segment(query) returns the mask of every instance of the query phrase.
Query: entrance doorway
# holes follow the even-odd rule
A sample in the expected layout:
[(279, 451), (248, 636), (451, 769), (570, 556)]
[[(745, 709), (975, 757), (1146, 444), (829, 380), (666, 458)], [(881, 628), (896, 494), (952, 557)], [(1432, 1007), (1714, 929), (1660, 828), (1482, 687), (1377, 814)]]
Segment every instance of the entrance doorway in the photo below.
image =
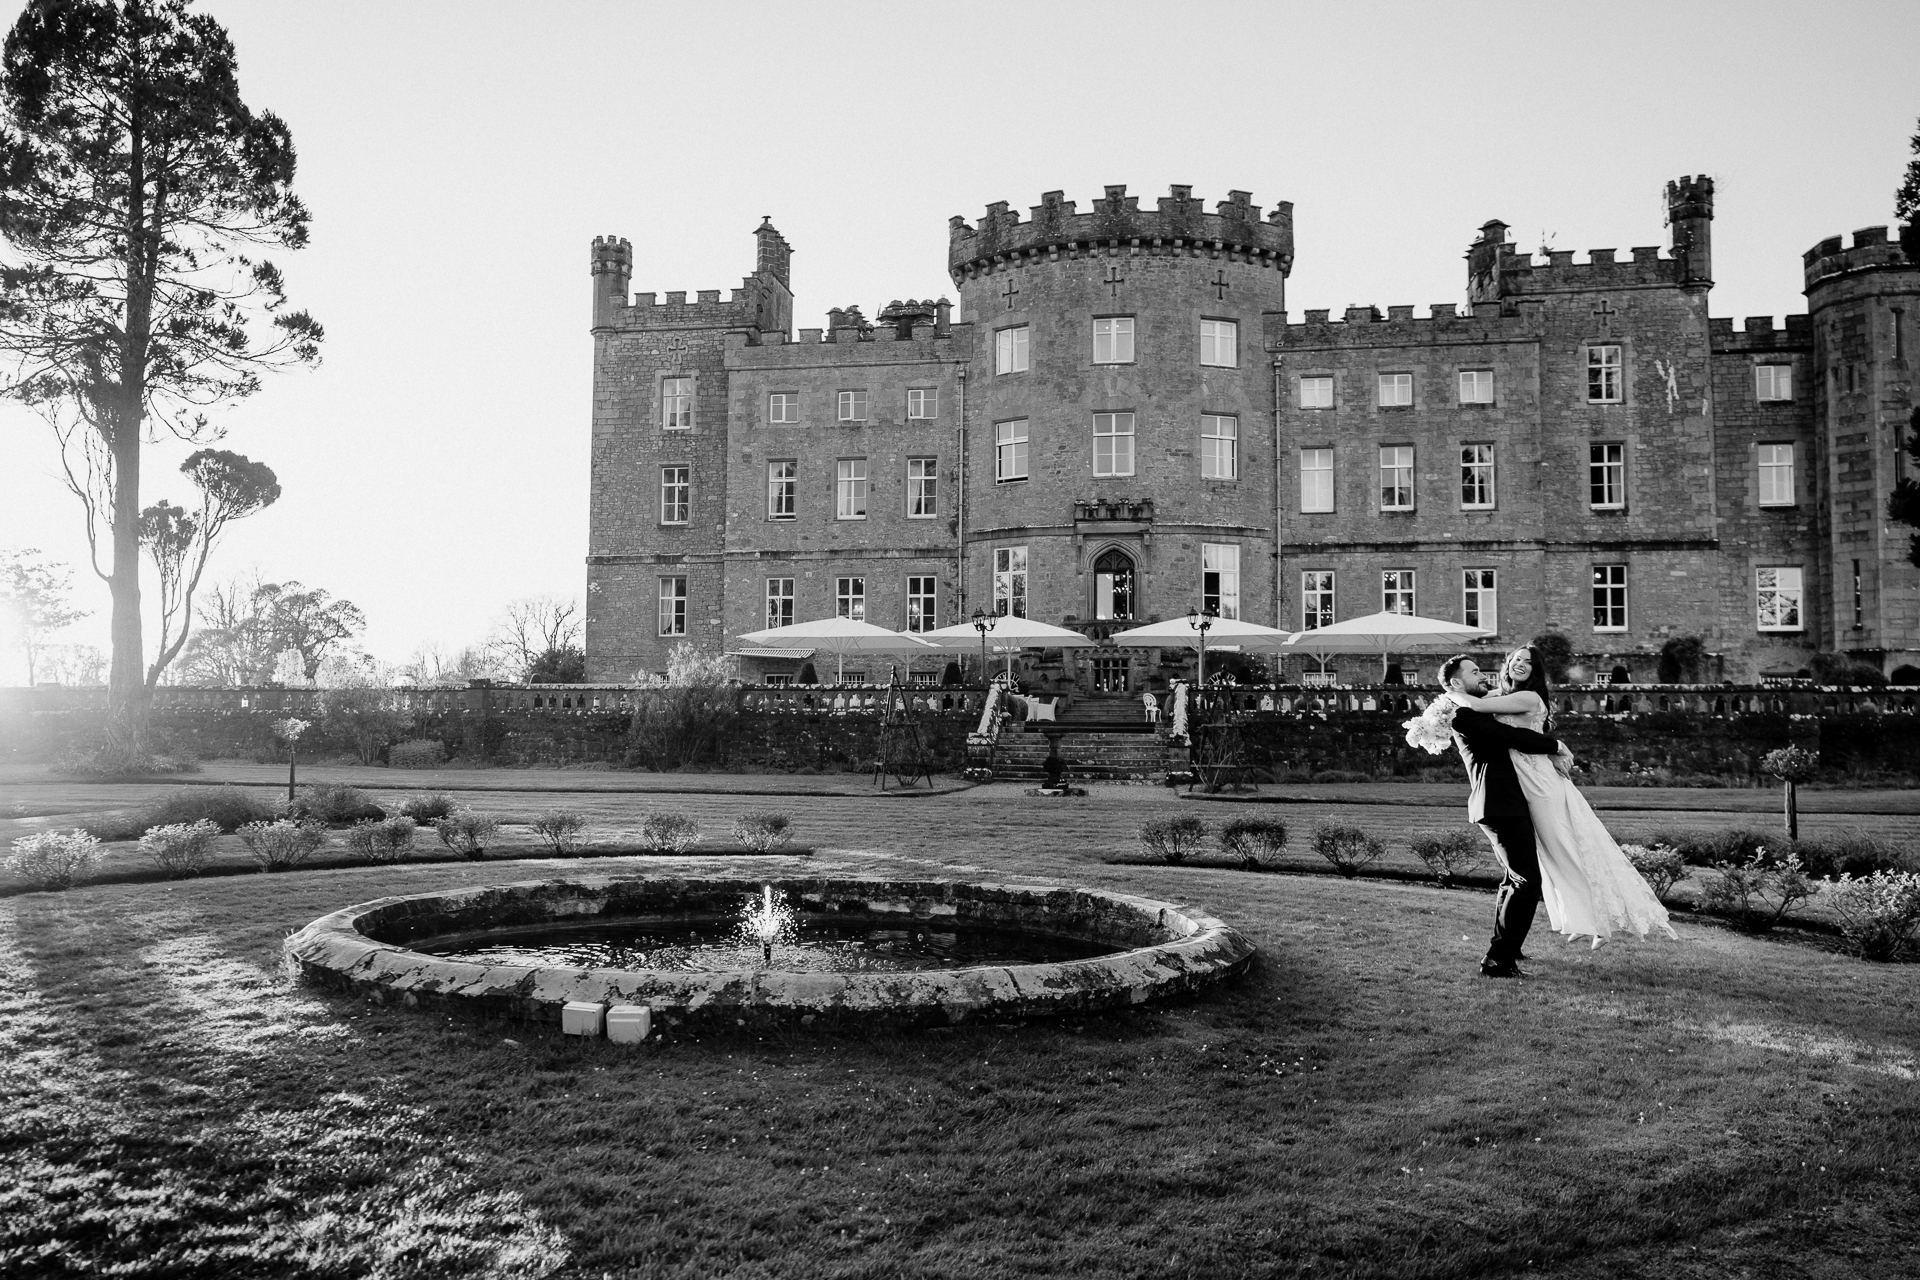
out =
[(1130, 691), (1130, 660), (1124, 657), (1110, 656), (1102, 656), (1092, 659), (1094, 692), (1109, 693), (1125, 693)]
[(1110, 549), (1095, 559), (1094, 566), (1094, 615), (1097, 620), (1132, 620), (1135, 615), (1135, 568), (1133, 558), (1118, 549)]

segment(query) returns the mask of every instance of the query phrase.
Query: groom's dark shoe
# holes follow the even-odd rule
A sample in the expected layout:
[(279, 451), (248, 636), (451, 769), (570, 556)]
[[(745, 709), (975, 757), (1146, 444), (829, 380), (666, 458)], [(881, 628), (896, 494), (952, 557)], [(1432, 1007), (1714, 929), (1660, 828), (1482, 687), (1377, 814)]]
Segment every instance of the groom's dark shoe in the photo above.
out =
[(1523, 978), (1527, 976), (1516, 964), (1510, 962), (1502, 964), (1491, 961), (1483, 961), (1479, 971), (1481, 977), (1496, 978)]

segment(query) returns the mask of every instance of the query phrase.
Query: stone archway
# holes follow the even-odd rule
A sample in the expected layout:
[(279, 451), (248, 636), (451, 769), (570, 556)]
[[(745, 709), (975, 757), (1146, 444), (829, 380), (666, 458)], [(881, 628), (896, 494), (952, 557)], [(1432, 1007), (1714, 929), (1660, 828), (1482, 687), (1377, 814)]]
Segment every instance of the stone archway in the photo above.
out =
[(1111, 546), (1098, 554), (1093, 561), (1093, 588), (1092, 617), (1098, 621), (1131, 621), (1139, 617), (1139, 577), (1136, 559), (1126, 551), (1116, 546)]

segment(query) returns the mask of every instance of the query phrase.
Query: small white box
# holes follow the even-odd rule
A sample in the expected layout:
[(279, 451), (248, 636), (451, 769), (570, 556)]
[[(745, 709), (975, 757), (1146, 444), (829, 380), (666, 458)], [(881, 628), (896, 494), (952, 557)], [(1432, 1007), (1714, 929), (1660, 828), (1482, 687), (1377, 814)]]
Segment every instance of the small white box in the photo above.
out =
[(563, 1006), (561, 1024), (563, 1034), (596, 1037), (601, 1036), (605, 1006), (599, 1003), (569, 1001)]
[(609, 1040), (616, 1043), (639, 1043), (644, 1041), (650, 1033), (651, 1013), (650, 1007), (638, 1005), (614, 1005), (608, 1009), (606, 1017), (606, 1035)]

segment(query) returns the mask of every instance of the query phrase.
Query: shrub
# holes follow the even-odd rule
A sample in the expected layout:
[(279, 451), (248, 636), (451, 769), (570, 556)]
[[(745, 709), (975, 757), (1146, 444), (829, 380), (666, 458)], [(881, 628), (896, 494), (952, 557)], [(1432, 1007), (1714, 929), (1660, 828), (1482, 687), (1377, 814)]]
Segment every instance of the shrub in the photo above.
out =
[(455, 806), (451, 797), (442, 793), (429, 793), (421, 795), (410, 796), (399, 804), (398, 809), (401, 814), (414, 819), (417, 823), (428, 824), (453, 812)]
[(1706, 910), (1727, 916), (1752, 933), (1768, 930), (1778, 924), (1792, 909), (1814, 894), (1815, 887), (1805, 874), (1797, 856), (1791, 853), (1770, 862), (1763, 847), (1745, 863), (1723, 862), (1716, 865), (1721, 877), (1705, 885), (1701, 901)]
[(1845, 874), (1825, 886), (1824, 899), (1840, 918), (1842, 933), (1851, 952), (1869, 960), (1888, 961), (1920, 958), (1920, 873), (1882, 871), (1857, 879)]
[(385, 817), (385, 811), (363, 791), (350, 785), (333, 783), (311, 785), (298, 788), (289, 816), (297, 818), (308, 818), (323, 824), (346, 824)]
[(400, 740), (414, 722), (412, 716), (399, 708), (397, 697), (391, 690), (368, 687), (346, 687), (327, 690), (321, 695), (319, 709), (323, 736), (331, 740), (351, 742), (359, 763), (369, 766), (377, 761), (381, 750)]
[(1374, 781), (1370, 773), (1347, 770), (1319, 770), (1311, 774), (1310, 781), (1316, 784), (1343, 783), (1366, 783)]
[(580, 833), (586, 828), (586, 818), (574, 810), (557, 808), (544, 811), (530, 824), (533, 832), (543, 840), (556, 855), (570, 853), (577, 849), (580, 843)]
[(324, 843), (325, 829), (317, 822), (287, 819), (275, 821), (250, 823), (240, 828), (237, 834), (263, 870), (270, 872), (288, 869), (301, 863)]
[(1681, 636), (1668, 639), (1661, 648), (1658, 661), (1658, 677), (1661, 683), (1673, 684), (1685, 681), (1697, 681), (1707, 653), (1703, 642), (1698, 636)]
[(1535, 636), (1530, 642), (1537, 660), (1545, 666), (1548, 678), (1555, 685), (1565, 683), (1574, 654), (1571, 642), (1566, 636), (1555, 632), (1548, 632)]
[(1920, 667), (1909, 664), (1903, 664), (1895, 668), (1888, 679), (1891, 684), (1909, 686), (1920, 685)]
[(1701, 833), (1685, 833), (1656, 838), (1648, 842), (1670, 845), (1688, 866), (1709, 867), (1725, 862), (1743, 862), (1751, 859), (1758, 851), (1779, 847), (1783, 843), (1777, 834), (1759, 832), (1747, 828)]
[(1876, 687), (1887, 684), (1887, 677), (1878, 667), (1843, 654), (1821, 653), (1814, 655), (1809, 663), (1815, 680), (1820, 684), (1830, 686)]
[(1199, 818), (1189, 814), (1146, 822), (1138, 830), (1138, 838), (1147, 852), (1170, 863), (1178, 863), (1201, 848), (1208, 834), (1207, 825)]
[(41, 889), (64, 889), (87, 879), (103, 858), (104, 848), (98, 839), (84, 830), (75, 829), (68, 831), (47, 831), (14, 839), (4, 863), (7, 870)]
[(196, 874), (212, 860), (212, 841), (222, 832), (215, 823), (204, 818), (193, 822), (153, 826), (139, 840), (139, 850), (152, 860), (171, 878)]
[(1454, 877), (1469, 873), (1486, 862), (1487, 842), (1475, 831), (1464, 829), (1424, 833), (1409, 840), (1409, 848), (1428, 868), (1442, 885), (1450, 884)]
[(647, 815), (641, 825), (641, 840), (646, 849), (657, 852), (683, 853), (700, 839), (700, 829), (697, 821), (685, 814), (673, 812), (656, 812)]
[(1219, 834), (1220, 847), (1227, 856), (1236, 859), (1247, 869), (1257, 869), (1263, 859), (1274, 859), (1286, 844), (1287, 829), (1284, 823), (1275, 819), (1250, 818), (1232, 820), (1222, 827)]
[(458, 809), (433, 823), (435, 830), (444, 846), (471, 860), (479, 860), (484, 857), (487, 845), (498, 835), (499, 825), (497, 820), (469, 809)]
[(1793, 851), (1798, 854), (1806, 871), (1810, 876), (1831, 878), (1846, 875), (1861, 877), (1884, 871), (1920, 870), (1913, 860), (1896, 847), (1872, 836), (1849, 830), (1824, 838), (1808, 838), (1795, 843)]
[(417, 738), (395, 743), (388, 750), (388, 764), (390, 768), (409, 769), (427, 769), (436, 767), (444, 761), (444, 750), (441, 742), (436, 739)]
[(411, 816), (395, 816), (381, 819), (368, 819), (355, 824), (346, 834), (345, 843), (350, 854), (362, 861), (373, 863), (392, 863), (413, 851), (417, 824)]
[(738, 842), (756, 853), (768, 853), (787, 844), (793, 834), (791, 817), (784, 812), (766, 811), (745, 814), (734, 820), (731, 830), (732, 837)]
[(169, 825), (189, 825), (203, 820), (211, 822), (221, 833), (232, 833), (248, 823), (269, 820), (273, 817), (271, 801), (266, 795), (235, 786), (204, 787), (183, 786), (170, 789), (144, 807), (138, 817), (144, 828)]
[(666, 680), (649, 678), (637, 695), (637, 708), (629, 725), (627, 765), (665, 772), (696, 763), (720, 762), (724, 758), (726, 736), (740, 716), (734, 684), (736, 661), (723, 655), (705, 656), (689, 643), (681, 641), (670, 650)]
[(1353, 826), (1323, 822), (1316, 827), (1314, 834), (1314, 850), (1325, 858), (1345, 877), (1352, 878), (1363, 867), (1384, 855), (1385, 847), (1382, 841)]
[(1690, 868), (1686, 859), (1678, 849), (1669, 844), (1655, 842), (1644, 845), (1624, 844), (1620, 847), (1636, 871), (1646, 880), (1658, 899), (1665, 904), (1668, 893), (1673, 886), (1690, 875)]

